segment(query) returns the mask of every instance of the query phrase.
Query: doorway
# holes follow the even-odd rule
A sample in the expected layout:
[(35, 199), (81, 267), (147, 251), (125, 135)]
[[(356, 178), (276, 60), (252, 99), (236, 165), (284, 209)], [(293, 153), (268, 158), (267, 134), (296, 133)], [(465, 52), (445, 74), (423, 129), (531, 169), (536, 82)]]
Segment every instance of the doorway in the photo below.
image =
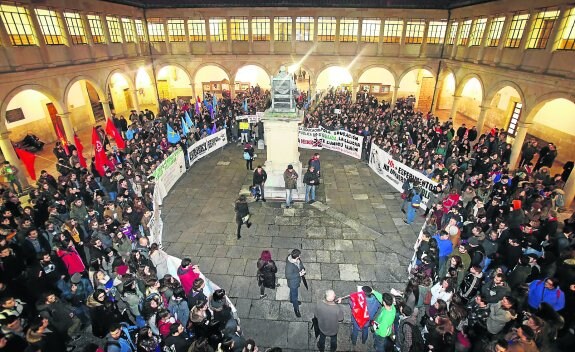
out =
[(129, 88), (127, 88), (123, 90), (126, 104), (126, 110), (129, 110), (134, 108), (132, 97), (130, 92)]

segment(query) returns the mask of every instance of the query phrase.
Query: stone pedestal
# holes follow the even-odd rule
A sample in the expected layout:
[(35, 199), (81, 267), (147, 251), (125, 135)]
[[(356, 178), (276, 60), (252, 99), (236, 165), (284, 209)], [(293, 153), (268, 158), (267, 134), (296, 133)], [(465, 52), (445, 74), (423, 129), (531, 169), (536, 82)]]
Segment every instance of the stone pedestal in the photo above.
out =
[(294, 200), (304, 200), (305, 196), (305, 188), (303, 182), (303, 175), (306, 170), (302, 168), (302, 164), (299, 159), (298, 140), (298, 129), (302, 116), (294, 112), (272, 112), (271, 109), (265, 112), (263, 120), (264, 126), (267, 156), (264, 168), (268, 176), (265, 188), (265, 192), (266, 198), (275, 199), (285, 199), (285, 184), (283, 178), (283, 174), (289, 164), (293, 165), (294, 169), (299, 175), (297, 192), (293, 197)]

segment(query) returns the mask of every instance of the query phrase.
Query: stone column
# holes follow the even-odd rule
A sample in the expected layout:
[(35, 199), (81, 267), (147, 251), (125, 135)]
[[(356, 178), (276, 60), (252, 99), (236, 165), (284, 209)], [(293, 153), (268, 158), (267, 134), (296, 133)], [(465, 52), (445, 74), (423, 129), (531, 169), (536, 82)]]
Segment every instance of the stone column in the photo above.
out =
[(50, 66), (50, 59), (47, 47), (42, 30), (37, 17), (35, 14), (34, 7), (31, 5), (27, 5), (23, 7), (25, 7), (30, 15), (28, 18), (30, 19), (32, 27), (34, 31), (35, 35), (36, 43), (40, 51), (41, 58), (45, 66)]
[(343, 18), (339, 17), (336, 17), (336, 26), (335, 41), (334, 45), (336, 54), (339, 54), (340, 41), (340, 37), (341, 19)]
[(454, 94), (454, 97), (452, 107), (449, 118), (453, 120), (454, 121), (456, 117), (458, 107), (461, 96), (455, 96)]
[(228, 53), (232, 53), (233, 51), (232, 39), (231, 32), (231, 19), (232, 18), (228, 17), (226, 19), (226, 30), (228, 34), (227, 41), (227, 51)]
[(558, 43), (563, 29), (565, 25), (568, 20), (568, 16), (565, 16), (569, 13), (569, 9), (565, 6), (560, 6), (560, 13), (558, 19), (557, 19), (547, 43), (545, 50), (547, 54), (546, 63), (539, 71), (542, 72), (546, 72), (549, 68), (551, 64), (553, 57), (553, 53), (556, 47), (556, 43)]
[(433, 103), (431, 107), (431, 113), (434, 115), (438, 105), (438, 101), (439, 95), (441, 91), (440, 86), (439, 88), (439, 83), (437, 83), (434, 92), (433, 99)]
[(7, 44), (1, 46), (0, 49), (6, 59), (9, 66), (12, 70), (10, 71), (13, 71), (14, 67), (18, 66), (17, 62), (18, 61), (13, 58), (14, 52), (12, 49), (7, 47), (8, 43), (12, 43), (11, 42), (10, 37), (4, 25), (0, 25), (0, 39), (1, 43), (7, 43)]
[(480, 47), (475, 61), (478, 63), (483, 61), (483, 57), (488, 38), (489, 34), (489, 30), (494, 18), (494, 16), (489, 16), (486, 23), (486, 26), (483, 33), (483, 37), (480, 43)]
[(487, 112), (490, 108), (491, 107), (487, 106), (482, 105), (481, 107), (480, 105), (480, 113), (477, 122), (477, 127), (476, 125), (478, 135), (480, 136), (482, 133), (483, 128), (485, 123), (485, 120)]
[(518, 122), (517, 132), (513, 144), (512, 149), (509, 166), (510, 170), (516, 170), (516, 165), (519, 159), (521, 152), (522, 147), (524, 143), (527, 133), (531, 125), (530, 123)]
[[(89, 49), (90, 53), (90, 57), (94, 60), (96, 59), (96, 53), (94, 48), (95, 44), (93, 40), (93, 38), (90, 31), (89, 22), (86, 15), (82, 13), (80, 13), (81, 20), (85, 31), (85, 35)], [(135, 28), (134, 26), (134, 30), (135, 32)]]
[(426, 52), (428, 35), (430, 20), (425, 20), (424, 32), (423, 34), (422, 43), (420, 46), (420, 51), (419, 56), (422, 57), (426, 57)]
[(28, 174), (24, 166), (19, 159), (9, 138), (10, 133), (7, 129), (4, 123), (0, 123), (0, 149), (5, 159), (18, 168), (19, 172), (17, 175), (23, 188), (25, 188), (29, 186), (26, 175)]
[(503, 54), (503, 50), (505, 46), (505, 43), (508, 37), (509, 30), (511, 26), (511, 23), (513, 18), (513, 14), (509, 14), (511, 15), (507, 15), (505, 20), (500, 38), (497, 48), (496, 55), (495, 55), (493, 63), (496, 65), (500, 63)]
[(65, 135), (67, 142), (73, 142), (74, 140), (74, 130), (72, 122), (70, 117), (72, 113), (66, 112), (57, 115), (60, 116), (64, 130)]
[(378, 38), (378, 45), (377, 54), (378, 56), (382, 56), (383, 54), (383, 39), (384, 27), (384, 23), (385, 19), (381, 18), (380, 19), (380, 32)]
[(275, 50), (275, 29), (274, 27), (275, 23), (274, 16), (270, 16), (270, 43), (269, 52), (270, 54), (274, 54)]
[(358, 20), (358, 26), (356, 36), (357, 36), (356, 47), (356, 53), (359, 54), (361, 50), (362, 36), (362, 30), (363, 22), (363, 18), (360, 17)]
[(252, 21), (252, 17), (250, 16), (248, 16), (248, 53), (251, 54), (253, 53), (253, 34)]
[(100, 101), (102, 105), (105, 117), (105, 119), (108, 119), (112, 117), (112, 113), (110, 108), (109, 101), (107, 100), (100, 100)]
[[(296, 36), (296, 16), (292, 16), (291, 37), (291, 53), (294, 54), (295, 54), (296, 50), (296, 43), (297, 45)], [(317, 21), (317, 16), (316, 19), (315, 21)], [(315, 40), (315, 35), (314, 38)]]
[(515, 69), (521, 67), (525, 58), (526, 48), (527, 50), (528, 39), (533, 29), (534, 23), (534, 17), (536, 17), (537, 13), (540, 9), (532, 9), (530, 12), (529, 17), (525, 25), (525, 29), (518, 48), (521, 53), (521, 59), (519, 64), (514, 66)]
[(137, 90), (135, 89), (130, 89), (130, 92), (132, 99), (133, 106), (131, 107), (134, 109), (138, 112), (140, 111), (140, 107), (138, 97)]
[(563, 189), (565, 193), (565, 207), (569, 209), (571, 205), (575, 196), (575, 171), (572, 171), (567, 180), (564, 189)]
[(210, 27), (209, 20), (207, 17), (205, 20), (206, 39), (206, 53), (211, 54), (212, 52), (211, 33)]
[(399, 88), (400, 88), (399, 86), (395, 86), (393, 89), (391, 105), (392, 110), (394, 108), (397, 100), (397, 96)]
[(351, 93), (351, 97), (352, 103), (355, 103), (356, 101), (356, 94), (358, 90), (359, 83), (355, 80), (352, 82), (352, 86), (351, 88), (352, 92)]
[(401, 19), (403, 24), (402, 29), (402, 31), (399, 44), (399, 57), (402, 57), (404, 53), (403, 53), (405, 46), (406, 33), (407, 21), (403, 18)]
[(120, 44), (122, 47), (123, 56), (125, 57), (129, 57), (128, 52), (126, 45), (127, 44), (122, 19), (121, 17), (117, 17), (117, 18), (119, 25), (120, 34), (121, 38), (121, 42)]
[[(461, 32), (461, 29), (463, 25), (463, 21), (461, 19), (458, 23), (458, 25), (456, 31), (456, 35), (454, 39), (450, 56), (450, 59), (452, 59), (456, 56), (457, 52), (458, 46), (457, 42)], [(449, 29), (452, 30), (452, 28)]]
[(235, 91), (235, 78), (230, 77), (229, 81), (230, 87), (230, 98), (233, 100), (235, 96), (236, 92)]

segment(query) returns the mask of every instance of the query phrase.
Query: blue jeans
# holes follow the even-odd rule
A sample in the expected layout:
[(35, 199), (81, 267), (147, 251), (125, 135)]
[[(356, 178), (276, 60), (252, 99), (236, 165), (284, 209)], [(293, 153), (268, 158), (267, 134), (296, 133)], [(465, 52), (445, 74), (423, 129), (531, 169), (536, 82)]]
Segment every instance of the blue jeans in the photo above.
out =
[(286, 206), (290, 206), (293, 202), (292, 197), (294, 190), (295, 189), (286, 189)]
[[(325, 350), (325, 344), (327, 335), (324, 335), (320, 330), (319, 340), (318, 338), (317, 346), (320, 352), (324, 352)], [(330, 350), (331, 352), (335, 352), (337, 349), (337, 333), (336, 335), (330, 336)]]
[(298, 294), (299, 287), (291, 288), (290, 286), (290, 291), (289, 296), (291, 304), (292, 303), (294, 310), (295, 310), (299, 311)]
[(352, 326), (351, 339), (352, 345), (356, 345), (357, 340), (360, 330), (362, 334), (362, 344), (365, 344), (368, 338), (369, 328), (369, 324), (366, 324), (361, 330), (357, 323), (353, 318), (352, 321)]
[[(310, 200), (316, 201), (315, 200), (315, 192), (316, 186), (314, 185), (307, 185), (306, 183), (305, 188), (305, 202), (307, 202)], [(309, 198), (308, 196), (309, 194)]]
[(115, 201), (117, 196), (117, 192), (108, 192), (108, 196), (110, 201)]
[(390, 336), (384, 337), (382, 337), (378, 335), (374, 334), (374, 348), (375, 352), (386, 352), (392, 345), (393, 347), (393, 343), (389, 337)]

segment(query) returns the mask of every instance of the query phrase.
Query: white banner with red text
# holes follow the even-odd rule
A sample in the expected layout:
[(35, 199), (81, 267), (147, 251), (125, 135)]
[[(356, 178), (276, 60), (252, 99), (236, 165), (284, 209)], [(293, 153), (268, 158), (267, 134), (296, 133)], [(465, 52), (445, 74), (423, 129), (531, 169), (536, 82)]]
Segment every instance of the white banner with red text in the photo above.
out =
[(322, 127), (316, 128), (299, 127), (298, 146), (305, 149), (314, 149), (318, 150), (323, 149), (331, 150), (339, 152), (358, 159), (361, 159), (362, 154), (363, 136), (359, 136), (343, 130), (329, 130)]

